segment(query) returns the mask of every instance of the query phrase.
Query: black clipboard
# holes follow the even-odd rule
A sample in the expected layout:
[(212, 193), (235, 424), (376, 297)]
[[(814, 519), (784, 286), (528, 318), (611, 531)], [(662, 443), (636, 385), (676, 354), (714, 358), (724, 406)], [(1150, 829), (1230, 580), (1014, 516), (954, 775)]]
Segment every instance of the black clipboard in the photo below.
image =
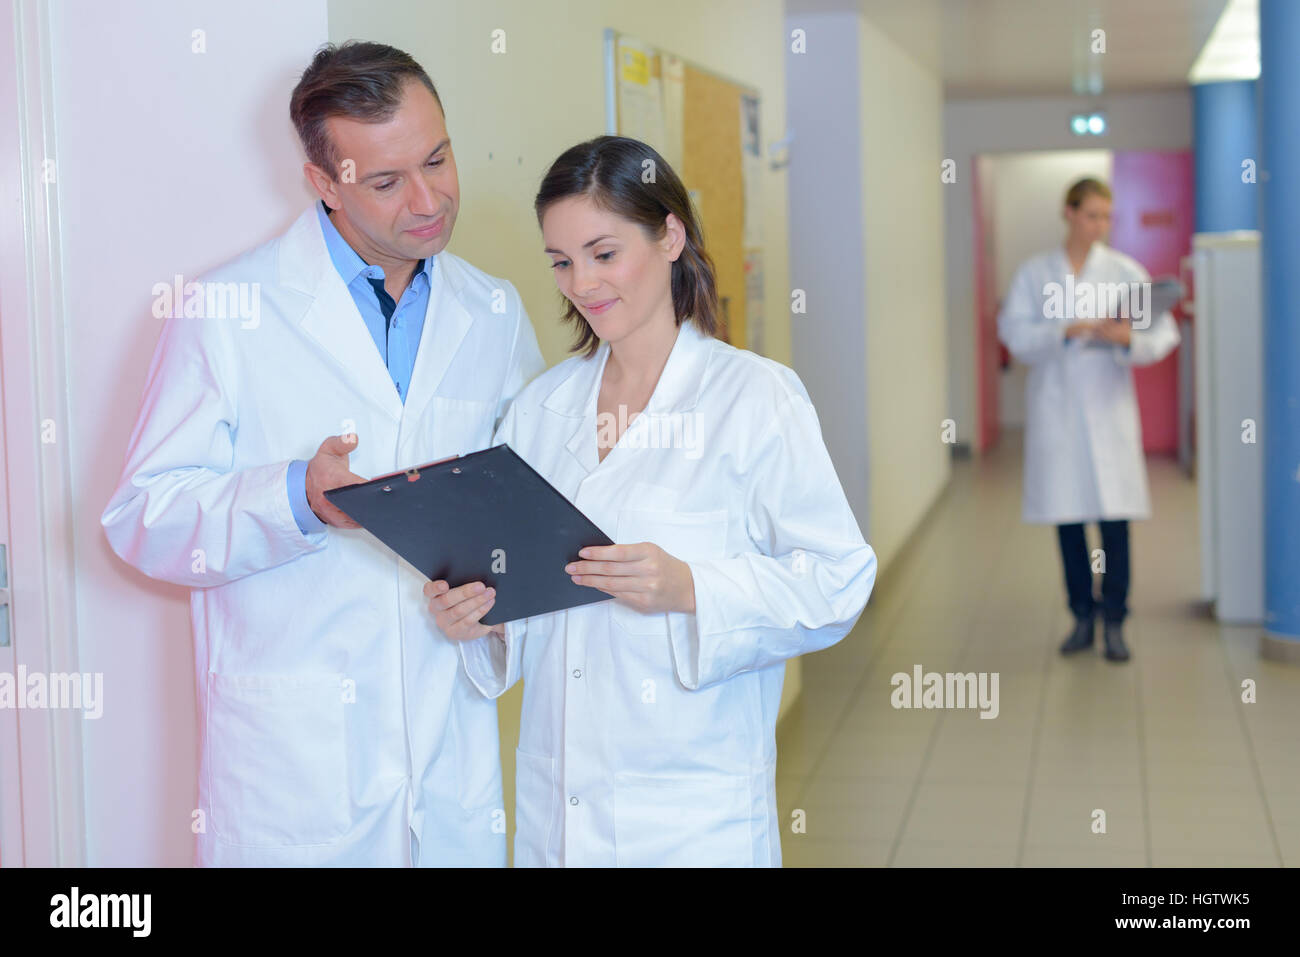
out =
[(453, 588), (476, 580), (496, 589), (496, 602), (479, 621), (491, 625), (610, 599), (610, 595), (595, 588), (575, 584), (564, 568), (584, 546), (610, 545), (614, 542), (505, 443), (488, 449), (324, 492), (328, 500), (431, 580), (445, 579)]

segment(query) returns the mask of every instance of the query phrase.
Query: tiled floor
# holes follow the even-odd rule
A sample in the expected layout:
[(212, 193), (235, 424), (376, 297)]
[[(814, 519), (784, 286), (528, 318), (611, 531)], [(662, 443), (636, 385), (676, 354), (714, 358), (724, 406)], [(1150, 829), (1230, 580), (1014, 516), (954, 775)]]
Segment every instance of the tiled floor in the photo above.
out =
[[(803, 659), (803, 696), (778, 728), (778, 785), (785, 866), (889, 865), (1108, 866), (1300, 866), (1300, 669), (1259, 658), (1257, 629), (1221, 626), (1198, 607), (1199, 571), (1195, 485), (1168, 459), (1149, 461), (1154, 518), (1131, 526), (1133, 581), (1125, 637), (1134, 657), (1126, 665), (1107, 662), (1098, 651), (1066, 659), (1056, 651), (1070, 624), (1054, 530), (1020, 523), (1020, 446), (1011, 438), (993, 455), (956, 464), (953, 483), (893, 567), (886, 570), (856, 630), (835, 647)], [(976, 709), (894, 709), (890, 676), (920, 664), (925, 672), (998, 672), (999, 714), (983, 720)], [(1258, 703), (1242, 703), (1242, 681), (1255, 680)], [(1089, 529), (1090, 547), (1099, 547), (1095, 526)]]

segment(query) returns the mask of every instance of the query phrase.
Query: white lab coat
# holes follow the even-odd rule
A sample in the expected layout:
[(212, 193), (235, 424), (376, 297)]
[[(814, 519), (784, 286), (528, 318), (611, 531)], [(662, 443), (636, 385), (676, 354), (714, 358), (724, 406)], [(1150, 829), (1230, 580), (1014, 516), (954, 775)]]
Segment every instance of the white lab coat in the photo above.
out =
[(707, 865), (778, 866), (781, 859), (775, 789), (775, 726), (787, 659), (833, 645), (848, 632), (863, 610), (875, 578), (876, 558), (859, 531), (822, 440), (817, 416), (797, 375), (781, 365), (706, 336), (685, 322), (648, 405), (601, 463), (597, 454), (597, 397), (609, 345), (590, 358), (572, 357), (536, 379), (511, 406), (497, 434), (618, 543), (653, 542), (690, 565), (695, 584), (696, 612), (643, 614), (615, 599), (508, 623), (506, 643), (491, 635), (460, 645), (467, 671), (485, 695), (497, 697), (522, 676), (524, 687), (516, 776), (515, 864), (519, 866)]
[[(1023, 518), (1027, 523), (1060, 524), (1149, 517), (1150, 505), (1138, 407), (1131, 367), (1158, 362), (1177, 346), (1181, 337), (1170, 312), (1151, 317), (1149, 328), (1132, 330), (1130, 347), (1088, 345), (1080, 339), (1064, 340), (1064, 329), (1072, 321), (1102, 317), (1105, 303), (1099, 294), (1092, 297), (1094, 309), (1081, 300), (1072, 317), (1050, 318), (1048, 283), (1065, 287), (1071, 268), (1064, 247), (1035, 256), (1020, 267), (1011, 284), (998, 319), (999, 335), (1015, 358), (1027, 364)], [(1074, 284), (1089, 283), (1096, 293), (1103, 283), (1147, 282), (1150, 276), (1137, 261), (1098, 242), (1092, 247)]]
[[(360, 441), (348, 464), (355, 473), (368, 477), (486, 447), (510, 398), (543, 367), (533, 330), (515, 289), (445, 251), (435, 258), (429, 304), (406, 403), (402, 402), (345, 284), (330, 260), (314, 206), (284, 234), (215, 271), (207, 281), (260, 283), (258, 320), (170, 318), (162, 330), (120, 482), (101, 519), (116, 554), (153, 578), (190, 587), (201, 751), (196, 856), (199, 865), (505, 865), (497, 710), (467, 682), (454, 647), (436, 628), (421, 589), (426, 580), (361, 528), (300, 533), (285, 490), (289, 460), (311, 458), (325, 437), (355, 430)], [(418, 838), (420, 861), (412, 862), (411, 834)]]

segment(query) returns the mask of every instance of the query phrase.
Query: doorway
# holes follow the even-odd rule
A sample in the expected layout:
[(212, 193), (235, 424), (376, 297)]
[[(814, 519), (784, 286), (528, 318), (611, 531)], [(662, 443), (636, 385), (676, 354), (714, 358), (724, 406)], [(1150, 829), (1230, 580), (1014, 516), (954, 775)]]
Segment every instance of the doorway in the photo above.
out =
[[(984, 154), (975, 157), (972, 191), (975, 226), (976, 359), (979, 451), (995, 446), (1002, 430), (1023, 428), (1025, 367), (1013, 360), (997, 338), (997, 317), (1002, 300), (1020, 262), (1062, 243), (1065, 228), (1060, 212), (1066, 190), (1076, 179), (1090, 175), (1109, 184), (1115, 199), (1109, 245), (1141, 262), (1153, 278), (1180, 275), (1182, 259), (1189, 254), (1193, 223), (1192, 157), (1189, 151), (1117, 151), (1091, 149)], [(1158, 363), (1134, 370), (1145, 452), (1172, 455), (1178, 450), (1178, 351)]]

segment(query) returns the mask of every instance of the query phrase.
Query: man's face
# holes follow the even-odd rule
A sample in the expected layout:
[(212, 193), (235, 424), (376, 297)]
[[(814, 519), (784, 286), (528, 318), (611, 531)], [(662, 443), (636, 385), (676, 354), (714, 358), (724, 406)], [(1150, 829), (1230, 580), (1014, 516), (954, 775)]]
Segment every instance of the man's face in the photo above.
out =
[(336, 180), (311, 175), (342, 234), (367, 261), (408, 261), (431, 257), (444, 249), (451, 238), (460, 200), (456, 167), (441, 108), (430, 91), (416, 79), (406, 83), (401, 105), (392, 117), (382, 123), (369, 123), (343, 117), (330, 117), (325, 124), (340, 162)]

